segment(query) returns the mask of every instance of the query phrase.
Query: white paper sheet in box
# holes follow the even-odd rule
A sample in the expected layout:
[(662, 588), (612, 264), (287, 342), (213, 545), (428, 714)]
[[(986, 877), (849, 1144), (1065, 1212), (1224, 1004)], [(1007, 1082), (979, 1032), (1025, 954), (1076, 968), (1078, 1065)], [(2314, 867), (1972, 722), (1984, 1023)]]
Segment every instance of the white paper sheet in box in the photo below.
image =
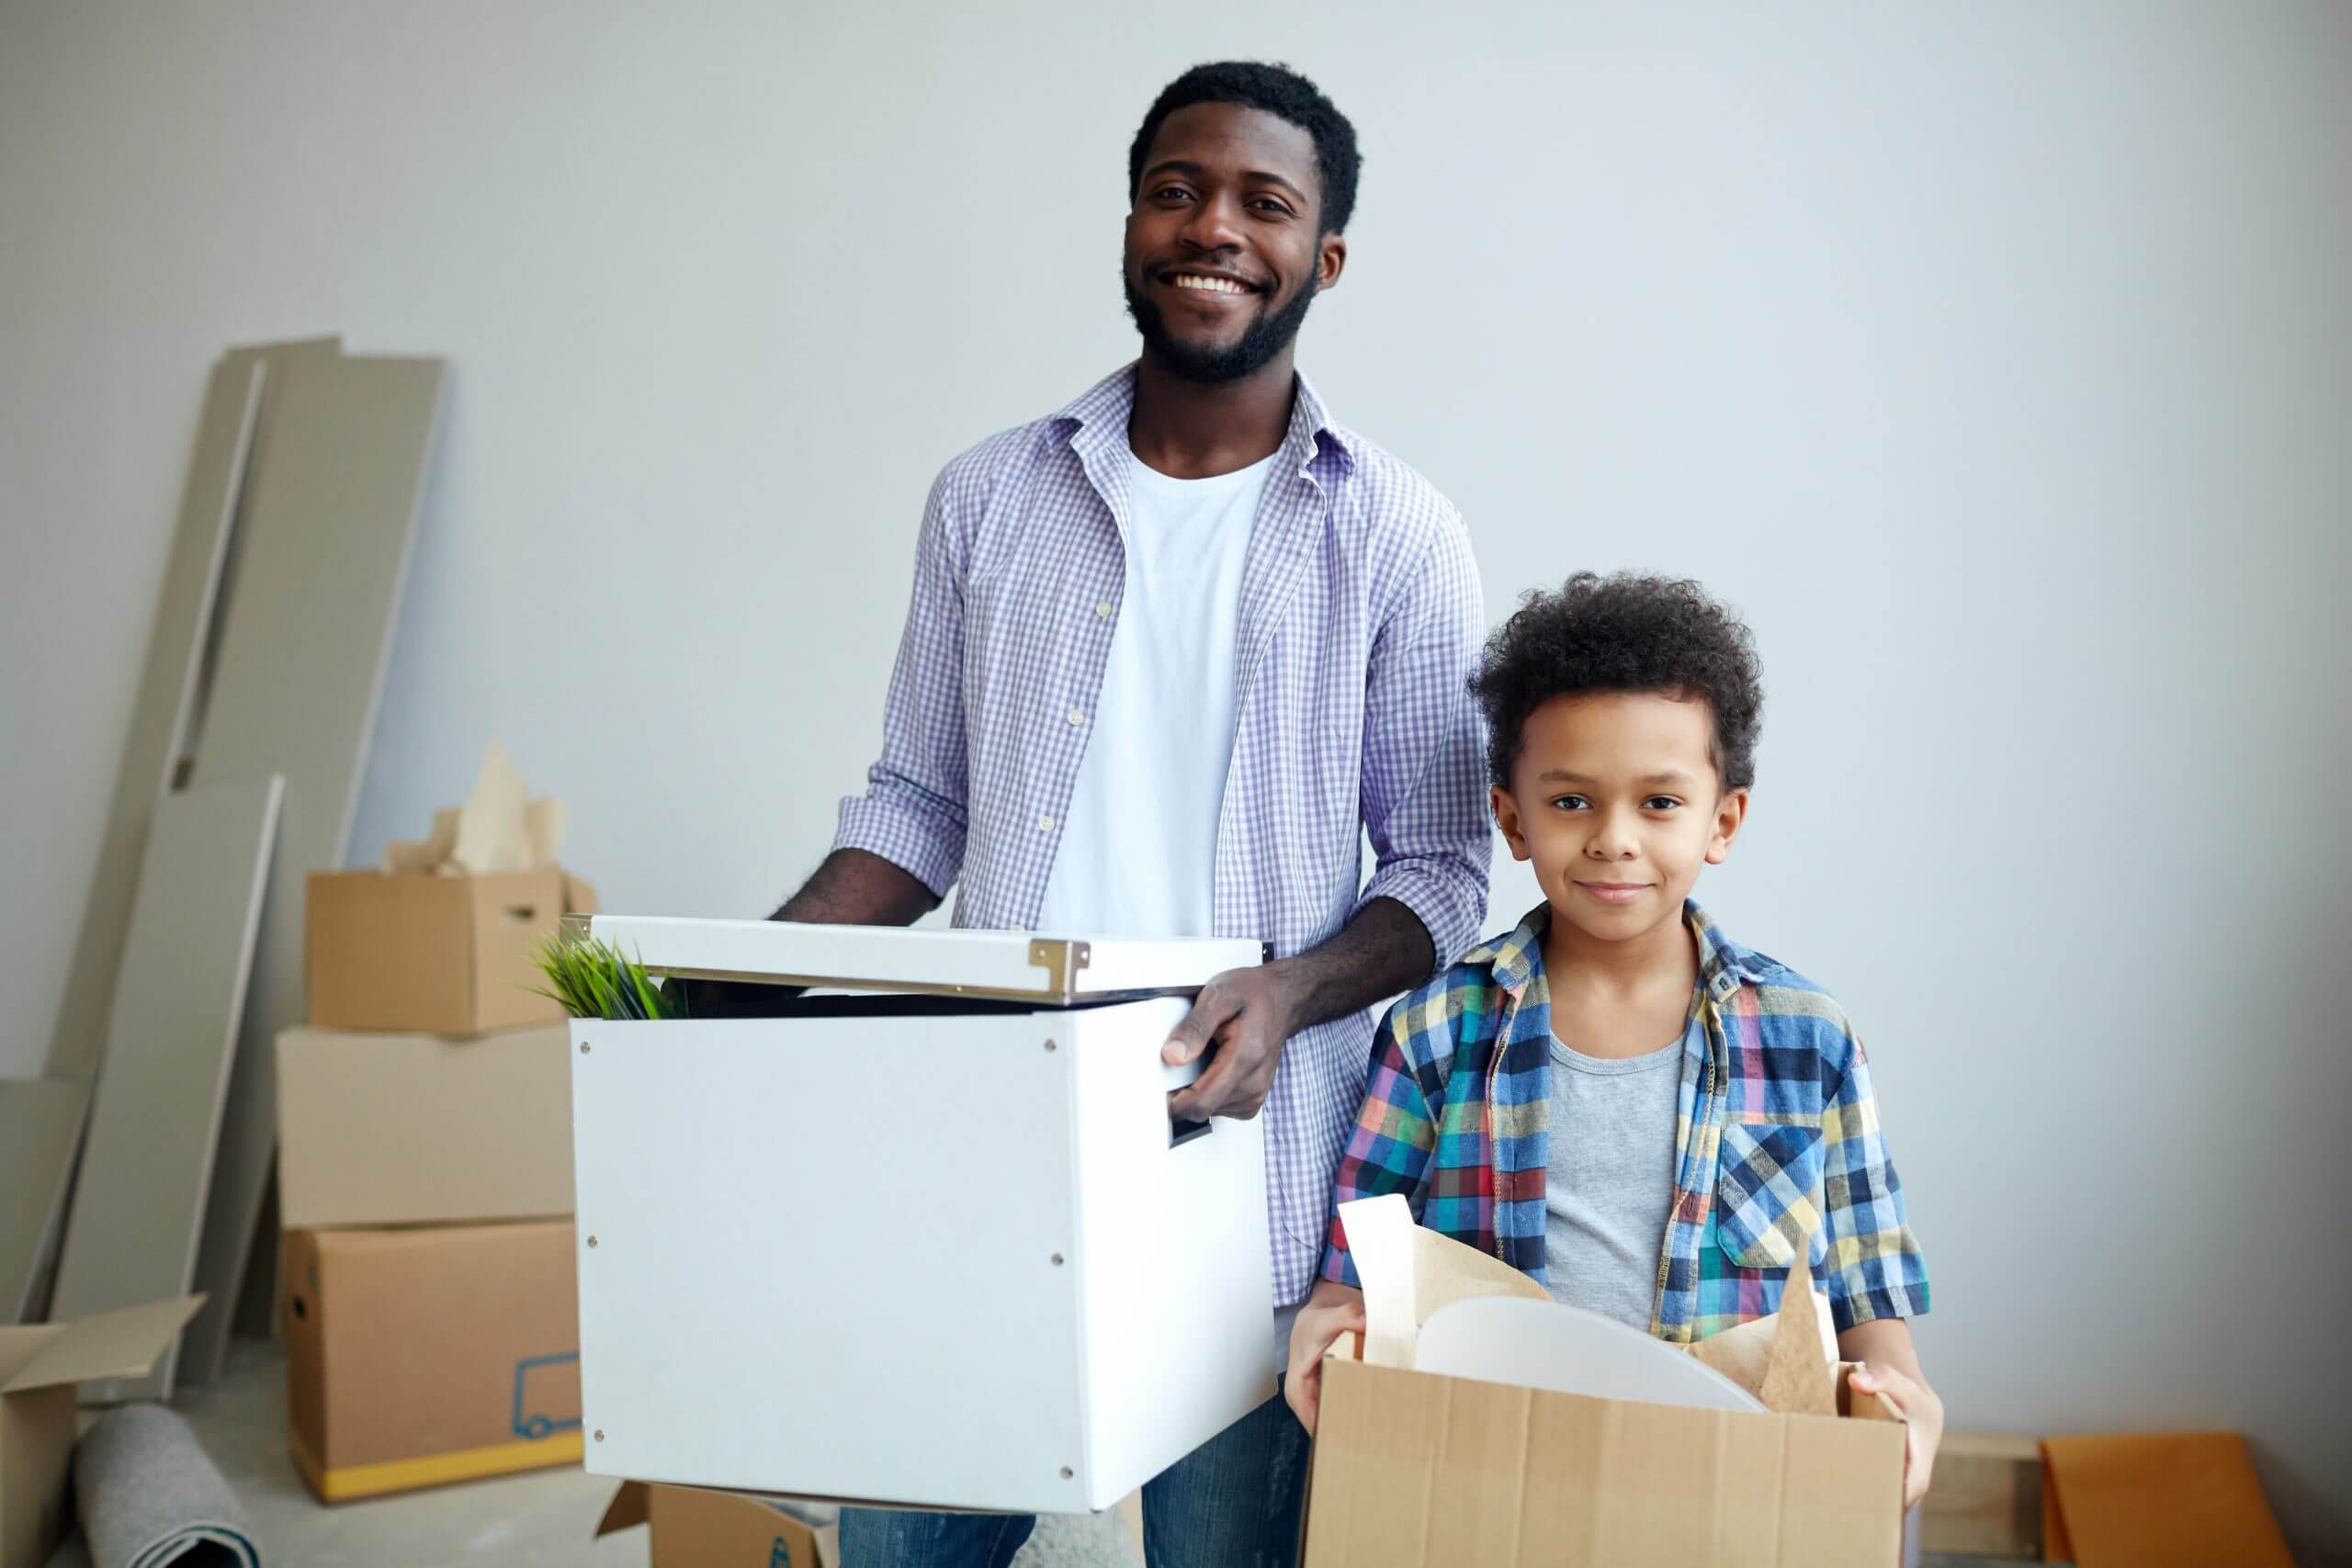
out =
[[(926, 932), (666, 921), (662, 947), (641, 944), (649, 968), (917, 987), (947, 937), (951, 994), (809, 997), (783, 1017), (572, 1024), (585, 1468), (613, 1477), (884, 1503), (1028, 1512), (1102, 1510), (1272, 1395), (1271, 1289), (1261, 1122), (1218, 1120), (1198, 1133), (1170, 1126), (1166, 1094), (1199, 1070), (1166, 1068), (1158, 1052), (1189, 1003), (1182, 995), (1090, 1002), (1084, 976), (1119, 980), (1115, 991), (1197, 987), (1218, 970), (1259, 961), (1255, 942), (1042, 942), (1023, 933)], [(597, 916), (590, 929), (631, 949), (651, 922)], [(1070, 1004), (1000, 998), (1031, 985)]]

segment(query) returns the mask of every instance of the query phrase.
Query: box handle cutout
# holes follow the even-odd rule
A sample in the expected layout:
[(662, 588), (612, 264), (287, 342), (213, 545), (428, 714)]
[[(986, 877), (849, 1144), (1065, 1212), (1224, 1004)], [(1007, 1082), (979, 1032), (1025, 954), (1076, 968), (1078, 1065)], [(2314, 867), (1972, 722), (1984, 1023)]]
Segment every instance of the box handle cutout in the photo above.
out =
[(1169, 1115), (1170, 1128), (1169, 1147), (1174, 1149), (1210, 1134), (1213, 1122), (1207, 1120), (1191, 1121), (1179, 1118), (1171, 1108)]
[(511, 924), (527, 924), (532, 922), (536, 916), (536, 907), (532, 905), (506, 905), (502, 911), (505, 919)]

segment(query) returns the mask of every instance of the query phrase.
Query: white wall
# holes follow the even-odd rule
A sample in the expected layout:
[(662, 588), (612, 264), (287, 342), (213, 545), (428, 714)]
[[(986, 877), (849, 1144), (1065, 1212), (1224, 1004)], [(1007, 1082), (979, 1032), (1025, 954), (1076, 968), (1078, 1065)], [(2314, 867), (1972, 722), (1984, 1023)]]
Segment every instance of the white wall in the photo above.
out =
[[(1193, 60), (1236, 52), (1294, 60), (1356, 118), (1369, 159), (1349, 275), (1308, 324), (1304, 359), (1340, 414), (1421, 467), (1470, 516), (1494, 611), (1575, 567), (1637, 564), (1700, 574), (1751, 613), (1773, 693), (1751, 837), (1702, 891), (1733, 930), (1839, 989), (1866, 1030), (1939, 1300), (1920, 1339), (1959, 1424), (2040, 1431), (2152, 1425), (2250, 1428), (2278, 1500), (2306, 1541), (2352, 1551), (2352, 1440), (2318, 1396), (2352, 1292), (2338, 1134), (2352, 1076), (2334, 988), (2346, 959), (2347, 513), (2352, 513), (2352, 11), (2337, 4), (1681, 7), (1672, 20), (1626, 6), (1125, 8), (1032, 0), (989, 6), (146, 4), (0, 0), (0, 974), (15, 998), (0, 1071), (38, 1069), (114, 771), (208, 361), (228, 343), (339, 329), (354, 349), (448, 354), (454, 397), (359, 818), (363, 854), (460, 794), (489, 736), (573, 805), (575, 865), (628, 910), (763, 913), (816, 858), (873, 745), (920, 500), (936, 466), (982, 434), (1049, 410), (1131, 352), (1114, 280), (1126, 138), (1156, 87)], [(1533, 897), (1506, 866), (1494, 923)]]

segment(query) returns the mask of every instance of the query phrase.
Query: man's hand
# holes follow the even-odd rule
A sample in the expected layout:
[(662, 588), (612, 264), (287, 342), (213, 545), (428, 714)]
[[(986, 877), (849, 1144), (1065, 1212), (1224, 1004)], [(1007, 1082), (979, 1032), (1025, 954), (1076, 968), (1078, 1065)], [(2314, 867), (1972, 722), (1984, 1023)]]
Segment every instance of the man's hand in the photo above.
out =
[(1203, 987), (1187, 1015), (1175, 1028), (1163, 1049), (1162, 1060), (1172, 1066), (1193, 1061), (1215, 1045), (1215, 1055), (1200, 1078), (1170, 1097), (1170, 1111), (1179, 1120), (1200, 1121), (1214, 1116), (1254, 1118), (1269, 1094), (1284, 1043), (1304, 1024), (1296, 1016), (1301, 989), (1283, 963), (1220, 973)]
[(1867, 1363), (1855, 1369), (1849, 1376), (1851, 1386), (1882, 1395), (1905, 1417), (1906, 1445), (1904, 1506), (1907, 1509), (1920, 1501), (1928, 1489), (1944, 1424), (1944, 1412), (1939, 1397), (1926, 1383), (1890, 1365)]
[(1319, 1282), (1295, 1321), (1283, 1384), (1284, 1400), (1311, 1436), (1319, 1415), (1320, 1374), (1324, 1358), (1344, 1332), (1363, 1332), (1364, 1317), (1362, 1292), (1327, 1280)]

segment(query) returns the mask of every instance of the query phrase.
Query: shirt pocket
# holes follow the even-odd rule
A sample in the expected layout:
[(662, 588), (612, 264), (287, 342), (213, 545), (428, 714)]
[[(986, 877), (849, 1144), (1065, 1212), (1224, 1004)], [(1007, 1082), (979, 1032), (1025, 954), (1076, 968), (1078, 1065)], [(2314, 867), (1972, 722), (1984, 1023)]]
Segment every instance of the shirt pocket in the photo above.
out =
[(1785, 1270), (1797, 1256), (1797, 1248), (1822, 1229), (1823, 1139), (1819, 1125), (1731, 1122), (1723, 1128), (1717, 1188), (1719, 1239), (1731, 1264), (1741, 1269)]

